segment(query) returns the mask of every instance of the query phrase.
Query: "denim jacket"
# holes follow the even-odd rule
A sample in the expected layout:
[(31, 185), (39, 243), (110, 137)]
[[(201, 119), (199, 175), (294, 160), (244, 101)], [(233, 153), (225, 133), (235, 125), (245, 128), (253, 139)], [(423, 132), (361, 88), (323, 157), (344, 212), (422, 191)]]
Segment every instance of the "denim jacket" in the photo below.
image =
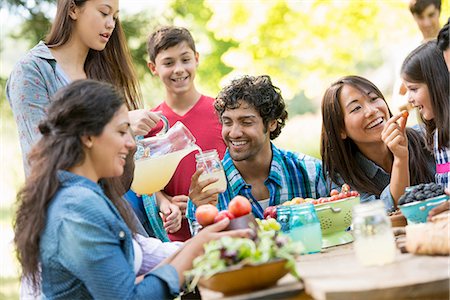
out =
[(179, 284), (178, 275), (174, 267), (166, 265), (147, 274), (141, 283), (135, 285), (135, 274), (133, 270), (133, 263), (134, 257), (132, 239), (132, 234), (116, 208), (103, 192), (100, 186), (86, 178), (66, 171), (59, 171), (58, 176), (60, 187), (51, 202), (47, 211), (46, 225), (41, 236), (40, 245), (40, 257), (42, 272), (42, 292), (45, 299), (163, 299), (172, 298), (179, 293)]

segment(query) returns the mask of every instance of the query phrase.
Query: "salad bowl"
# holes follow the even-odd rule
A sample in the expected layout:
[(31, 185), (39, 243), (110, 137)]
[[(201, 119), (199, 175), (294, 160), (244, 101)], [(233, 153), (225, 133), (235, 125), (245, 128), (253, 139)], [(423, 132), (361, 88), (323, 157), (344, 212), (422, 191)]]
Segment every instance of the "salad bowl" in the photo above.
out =
[(276, 284), (278, 280), (288, 273), (290, 271), (286, 266), (287, 261), (284, 259), (276, 259), (268, 262), (254, 265), (236, 266), (230, 267), (223, 271), (219, 272), (208, 278), (202, 277), (199, 281), (199, 285), (208, 289), (223, 293), (225, 295), (229, 295), (252, 291), (265, 288)]

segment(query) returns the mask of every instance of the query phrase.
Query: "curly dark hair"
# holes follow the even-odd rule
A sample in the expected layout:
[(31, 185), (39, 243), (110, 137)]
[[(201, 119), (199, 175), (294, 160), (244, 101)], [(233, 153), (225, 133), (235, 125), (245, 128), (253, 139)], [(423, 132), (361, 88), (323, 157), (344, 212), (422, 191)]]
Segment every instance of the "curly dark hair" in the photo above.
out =
[(288, 116), (285, 103), (282, 97), (280, 89), (272, 84), (271, 79), (268, 75), (263, 75), (259, 76), (245, 76), (238, 79), (234, 79), (230, 84), (222, 89), (216, 99), (214, 107), (221, 120), (224, 112), (228, 109), (235, 109), (240, 107), (242, 101), (246, 102), (257, 110), (262, 118), (264, 126), (267, 129), (269, 122), (273, 120), (277, 120), (277, 127), (274, 131), (270, 133), (270, 139), (272, 140), (279, 136), (281, 130), (285, 125), (285, 121)]

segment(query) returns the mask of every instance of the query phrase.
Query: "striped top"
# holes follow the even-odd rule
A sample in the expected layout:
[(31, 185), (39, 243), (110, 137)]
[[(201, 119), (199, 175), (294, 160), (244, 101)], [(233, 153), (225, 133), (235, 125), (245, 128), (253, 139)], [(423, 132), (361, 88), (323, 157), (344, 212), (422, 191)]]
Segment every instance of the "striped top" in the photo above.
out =
[[(280, 204), (290, 200), (295, 197), (312, 198), (319, 198), (328, 194), (327, 186), (324, 177), (321, 162), (317, 159), (306, 155), (279, 149), (272, 143), (272, 160), (269, 175), (264, 183), (270, 194), (269, 205), (272, 206)], [(226, 210), (229, 202), (237, 195), (244, 196), (251, 201), (253, 215), (258, 218), (263, 218), (263, 209), (257, 200), (251, 193), (252, 186), (246, 183), (239, 172), (236, 168), (227, 149), (222, 161), (227, 179), (227, 190), (219, 196), (217, 207), (220, 210)], [(195, 219), (195, 206), (190, 200), (188, 203), (187, 216), (191, 221)]]
[(436, 170), (435, 179), (436, 183), (444, 186), (450, 189), (450, 179), (449, 181), (450, 173), (450, 147), (445, 147), (439, 150), (438, 143), (438, 130), (436, 129), (434, 136), (434, 153), (436, 165)]

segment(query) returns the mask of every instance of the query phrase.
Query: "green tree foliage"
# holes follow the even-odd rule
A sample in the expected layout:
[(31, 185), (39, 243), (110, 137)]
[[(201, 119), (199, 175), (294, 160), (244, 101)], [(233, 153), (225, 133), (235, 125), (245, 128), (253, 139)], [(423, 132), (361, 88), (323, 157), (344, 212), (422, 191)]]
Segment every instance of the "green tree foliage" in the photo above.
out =
[[(350, 1), (328, 0), (293, 1), (286, 0), (252, 1), (235, 0), (231, 1), (199, 0), (192, 1), (172, 0), (162, 15), (155, 16), (152, 11), (147, 10), (131, 15), (122, 14), (121, 18), (147, 102), (153, 104), (161, 100), (164, 90), (158, 79), (152, 78), (147, 68), (146, 39), (149, 33), (160, 25), (174, 24), (187, 27), (193, 34), (200, 56), (200, 63), (197, 82), (201, 91), (212, 96), (216, 95), (221, 86), (233, 78), (245, 74), (269, 74), (281, 89), (286, 100), (302, 102), (291, 105), (293, 114), (306, 112), (319, 106), (312, 102), (318, 102), (326, 85), (342, 75), (353, 74), (364, 75), (373, 71), (388, 60), (391, 45), (401, 36), (415, 34), (417, 29), (407, 7), (407, 1)], [(5, 0), (1, 3), (11, 11), (22, 16), (24, 20), (21, 29), (15, 36), (28, 40), (31, 46), (44, 37), (50, 25), (50, 13), (54, 12), (55, 0)], [(449, 13), (448, 0), (443, 0), (442, 20), (446, 19)]]
[(217, 38), (214, 32), (207, 29), (207, 25), (213, 14), (212, 10), (206, 6), (203, 0), (190, 1), (174, 0), (171, 6), (174, 15), (174, 19), (182, 19), (185, 27), (189, 29), (193, 35), (196, 41), (197, 51), (200, 52), (200, 66), (197, 71), (202, 92), (214, 96), (216, 95), (220, 88), (220, 83), (223, 77), (230, 73), (234, 69), (222, 62), (222, 55), (227, 52), (230, 48), (237, 46), (237, 42), (230, 39), (223, 39)]
[(45, 14), (53, 7), (56, 2), (55, 0), (36, 0), (32, 1), (22, 0), (2, 0), (2, 7), (6, 7), (10, 12), (20, 16), (23, 18), (23, 22), (19, 31), (13, 34), (13, 38), (19, 38), (29, 41), (30, 46), (34, 46), (39, 40), (43, 39), (51, 24), (48, 15)]

